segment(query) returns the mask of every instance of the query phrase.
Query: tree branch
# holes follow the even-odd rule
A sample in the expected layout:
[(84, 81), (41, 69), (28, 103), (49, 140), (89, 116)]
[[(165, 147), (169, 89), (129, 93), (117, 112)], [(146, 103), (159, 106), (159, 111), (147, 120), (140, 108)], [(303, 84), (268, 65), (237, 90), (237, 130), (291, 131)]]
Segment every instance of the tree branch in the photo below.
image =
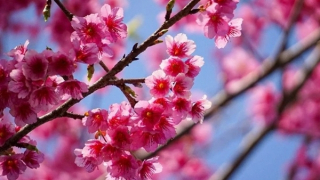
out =
[(286, 93), (279, 104), (277, 116), (270, 125), (268, 125), (259, 130), (249, 134), (243, 141), (243, 147), (235, 159), (230, 166), (227, 166), (220, 169), (209, 179), (212, 180), (225, 180), (229, 179), (246, 158), (257, 146), (261, 141), (262, 143), (263, 138), (276, 128), (276, 124), (279, 120), (282, 113), (289, 104), (293, 102), (296, 96), (300, 90), (304, 85), (320, 61), (320, 44), (316, 46), (313, 52), (309, 57), (310, 58), (306, 61), (310, 60), (309, 64), (306, 63), (305, 67), (300, 70), (302, 76), (299, 80), (297, 84), (293, 89)]
[[(61, 106), (56, 109), (37, 119), (37, 123), (30, 124), (25, 126), (18, 132), (6, 141), (0, 148), (0, 153), (6, 150), (15, 144), (23, 137), (33, 130), (37, 127), (43, 124), (56, 118), (64, 116), (66, 111), (75, 104), (79, 102), (84, 98), (91, 94), (97, 90), (109, 85), (109, 80), (113, 78), (116, 74), (120, 72), (134, 60), (135, 60), (138, 55), (144, 51), (157, 39), (164, 34), (158, 33), (165, 29), (167, 29), (184, 17), (188, 15), (190, 11), (200, 0), (191, 0), (188, 5), (187, 5), (178, 13), (167, 21), (146, 40), (139, 46), (135, 48), (125, 57), (120, 60), (104, 77), (100, 78), (97, 82), (90, 86), (88, 92), (83, 93), (83, 97), (81, 100), (71, 99), (62, 104)], [(58, 5), (61, 4), (58, 0), (54, 0)]]
[(62, 10), (69, 20), (70, 22), (72, 20), (73, 16), (73, 14), (65, 8), (65, 6), (58, 0), (54, 0), (61, 10)]
[[(264, 60), (264, 64), (262, 64), (261, 69), (257, 75), (249, 79), (244, 79), (239, 88), (235, 91), (231, 93), (225, 90), (223, 90), (215, 95), (211, 100), (212, 104), (213, 104), (211, 108), (205, 113), (204, 120), (208, 120), (210, 118), (219, 110), (229, 102), (242, 94), (269, 75), (273, 72), (280, 67), (285, 65), (293, 61), (293, 60), (312, 47), (320, 40), (320, 28), (310, 35), (296, 44), (290, 48), (281, 53), (278, 61), (272, 58), (268, 58)], [(141, 157), (139, 159), (147, 159), (157, 155), (160, 151), (164, 149), (172, 143), (180, 139), (183, 135), (188, 134), (193, 127), (198, 124), (191, 124), (182, 131), (176, 135), (173, 139), (169, 141), (164, 145), (160, 147), (154, 152)], [(282, 62), (279, 64), (273, 63), (276, 61)]]

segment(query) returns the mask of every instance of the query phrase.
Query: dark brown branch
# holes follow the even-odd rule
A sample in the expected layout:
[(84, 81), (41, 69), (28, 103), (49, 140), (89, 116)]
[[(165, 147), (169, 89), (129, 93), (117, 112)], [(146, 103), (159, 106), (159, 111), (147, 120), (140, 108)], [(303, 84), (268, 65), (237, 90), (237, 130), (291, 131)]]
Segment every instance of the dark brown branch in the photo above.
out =
[[(109, 81), (108, 80), (112, 79), (115, 75), (121, 71), (127, 66), (134, 60), (135, 60), (137, 56), (148, 48), (154, 41), (160, 37), (159, 32), (170, 27), (185, 16), (187, 16), (192, 8), (201, 0), (191, 0), (189, 4), (185, 7), (178, 13), (163, 24), (160, 28), (138, 47), (130, 52), (127, 56), (121, 59), (104, 77), (99, 79), (96, 83), (89, 87), (88, 93), (83, 93), (83, 99), (97, 90), (109, 85)], [(37, 123), (26, 125), (18, 132), (6, 141), (0, 148), (0, 153), (6, 150), (15, 144), (23, 137), (33, 130), (37, 127), (47, 122), (59, 117), (63, 117), (68, 109), (81, 100), (71, 99), (64, 103), (59, 107), (51, 112), (37, 119)], [(58, 0), (54, 0), (58, 5), (61, 4)], [(65, 14), (72, 19), (72, 15)]]
[[(298, 170), (299, 166), (297, 161), (299, 161), (298, 158), (297, 158), (290, 167), (288, 174), (286, 178), (288, 180), (293, 180)], [(302, 146), (308, 147), (312, 141), (312, 138), (309, 136), (305, 136), (303, 142), (302, 141)], [(300, 149), (299, 149), (297, 153), (299, 153)], [(298, 157), (298, 155), (295, 156)]]
[[(320, 29), (317, 29), (314, 33), (309, 36), (293, 46), (289, 49), (281, 53), (279, 57), (280, 64), (273, 63), (279, 60), (269, 58), (263, 62), (265, 62), (262, 66), (259, 74), (252, 78), (248, 80), (244, 80), (240, 87), (235, 91), (231, 93), (223, 90), (211, 99), (213, 105), (205, 114), (204, 120), (207, 120), (215, 114), (218, 110), (224, 106), (229, 102), (235, 98), (242, 94), (269, 75), (273, 72), (280, 67), (285, 65), (289, 63), (306, 51), (315, 45), (320, 39)], [(154, 152), (139, 158), (143, 159), (147, 159), (152, 157), (158, 154), (162, 150), (172, 143), (176, 141), (184, 135), (189, 133), (190, 131), (197, 124), (192, 124), (179, 133), (176, 137), (171, 140), (167, 142), (167, 144), (160, 147)]]
[(66, 117), (76, 119), (80, 119), (80, 120), (85, 117), (84, 115), (71, 113), (72, 112), (66, 112), (65, 114), (64, 112), (64, 117)]
[(72, 20), (73, 16), (73, 14), (65, 8), (65, 6), (58, 0), (54, 0), (61, 10), (62, 10), (69, 20), (70, 22)]
[(220, 169), (209, 179), (214, 180), (225, 180), (229, 179), (247, 157), (268, 134), (275, 128), (278, 121), (282, 113), (289, 104), (293, 102), (298, 93), (304, 85), (309, 78), (319, 62), (320, 62), (320, 45), (317, 45), (313, 52), (309, 57), (307, 61), (306, 66), (300, 70), (300, 71), (303, 76), (299, 80), (297, 84), (293, 89), (286, 93), (284, 93), (284, 96), (279, 104), (277, 117), (273, 120), (271, 124), (264, 127), (256, 133), (247, 135), (249, 136), (244, 139), (243, 147), (235, 159), (231, 164), (231, 165)]
[(109, 68), (105, 65), (103, 61), (99, 61), (100, 66), (108, 73), (109, 72)]

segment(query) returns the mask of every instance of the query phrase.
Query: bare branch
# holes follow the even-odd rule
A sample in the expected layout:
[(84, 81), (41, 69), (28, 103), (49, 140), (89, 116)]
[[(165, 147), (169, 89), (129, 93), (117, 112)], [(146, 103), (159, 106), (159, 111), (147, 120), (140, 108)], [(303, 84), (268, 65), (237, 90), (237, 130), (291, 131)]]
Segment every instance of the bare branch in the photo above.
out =
[[(243, 141), (243, 147), (235, 159), (230, 166), (227, 166), (220, 169), (209, 179), (214, 180), (225, 180), (229, 179), (246, 158), (257, 146), (262, 141), (264, 137), (270, 133), (276, 127), (276, 123), (278, 122), (280, 117), (282, 113), (289, 104), (293, 102), (300, 89), (302, 88), (320, 61), (320, 44), (316, 46), (313, 52), (309, 57), (307, 61), (306, 66), (300, 70), (302, 76), (299, 80), (296, 86), (290, 91), (286, 93), (279, 104), (277, 117), (276, 117), (271, 124), (266, 126), (259, 130), (249, 134)], [(309, 63), (311, 64), (308, 64), (308, 60), (310, 60)]]

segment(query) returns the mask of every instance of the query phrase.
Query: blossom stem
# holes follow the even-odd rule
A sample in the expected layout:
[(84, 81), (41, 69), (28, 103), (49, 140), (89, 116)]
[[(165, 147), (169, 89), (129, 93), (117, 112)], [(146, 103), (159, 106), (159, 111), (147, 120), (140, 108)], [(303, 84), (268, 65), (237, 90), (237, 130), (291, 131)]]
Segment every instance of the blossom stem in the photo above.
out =
[(70, 22), (72, 20), (73, 16), (73, 14), (65, 8), (65, 6), (58, 0), (54, 0), (56, 3), (64, 13), (67, 17), (69, 20)]

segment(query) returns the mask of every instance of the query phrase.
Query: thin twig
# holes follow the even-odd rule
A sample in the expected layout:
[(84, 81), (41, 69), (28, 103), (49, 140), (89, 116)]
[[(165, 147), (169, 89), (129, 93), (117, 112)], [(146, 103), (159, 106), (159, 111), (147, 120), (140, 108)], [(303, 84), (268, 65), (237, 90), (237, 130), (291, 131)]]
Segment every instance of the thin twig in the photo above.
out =
[(225, 180), (229, 179), (242, 163), (248, 156), (257, 146), (271, 131), (275, 129), (276, 125), (279, 120), (282, 113), (289, 104), (292, 103), (300, 90), (304, 85), (309, 78), (319, 62), (320, 62), (320, 45), (317, 45), (313, 52), (309, 57), (310, 62), (307, 60), (306, 66), (300, 70), (302, 76), (299, 80), (297, 84), (293, 89), (286, 93), (279, 104), (277, 116), (274, 119), (271, 124), (264, 127), (253, 134), (249, 134), (244, 140), (244, 145), (235, 159), (230, 166), (226, 166), (218, 170), (209, 180)]
[(65, 6), (58, 0), (54, 0), (56, 3), (64, 13), (67, 17), (69, 20), (70, 22), (72, 20), (73, 16), (73, 14), (65, 8)]
[(85, 117), (84, 115), (72, 113), (70, 112), (66, 112), (64, 115), (64, 117), (67, 117), (75, 119), (80, 119), (80, 120)]

